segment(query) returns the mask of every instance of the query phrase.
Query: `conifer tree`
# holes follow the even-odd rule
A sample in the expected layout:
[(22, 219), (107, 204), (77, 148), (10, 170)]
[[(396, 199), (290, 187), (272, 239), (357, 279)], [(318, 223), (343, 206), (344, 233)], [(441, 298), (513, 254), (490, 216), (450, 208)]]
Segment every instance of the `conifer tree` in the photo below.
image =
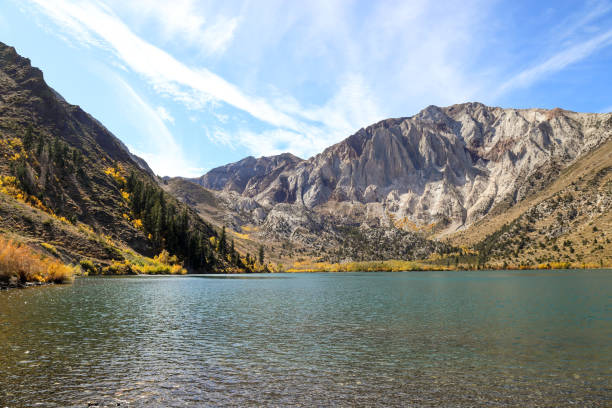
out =
[(259, 250), (259, 261), (260, 265), (264, 265), (265, 256), (264, 252), (264, 248), (263, 245), (260, 245)]
[(223, 226), (221, 235), (219, 241), (219, 252), (223, 255), (225, 255), (227, 253), (227, 249), (226, 234), (225, 226)]
[(25, 149), (29, 151), (33, 146), (35, 140), (33, 132), (33, 128), (32, 124), (28, 124), (28, 128), (27, 126), (26, 132), (23, 138), (23, 144)]

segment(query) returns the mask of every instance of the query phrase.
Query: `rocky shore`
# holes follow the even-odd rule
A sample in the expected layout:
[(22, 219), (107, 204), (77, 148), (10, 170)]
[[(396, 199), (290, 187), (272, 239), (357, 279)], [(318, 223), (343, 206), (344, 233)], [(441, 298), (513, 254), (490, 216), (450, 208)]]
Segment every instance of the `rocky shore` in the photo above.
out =
[(26, 283), (18, 282), (12, 282), (0, 281), (0, 291), (5, 290), (19, 288), (27, 288), (31, 287), (44, 286), (49, 285), (54, 283), (51, 282), (24, 282)]

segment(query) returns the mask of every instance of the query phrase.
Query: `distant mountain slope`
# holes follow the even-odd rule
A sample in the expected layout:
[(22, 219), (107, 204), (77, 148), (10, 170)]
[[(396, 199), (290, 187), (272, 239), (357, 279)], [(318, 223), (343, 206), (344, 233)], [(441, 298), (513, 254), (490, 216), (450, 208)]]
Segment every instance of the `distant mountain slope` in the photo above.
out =
[(478, 250), (482, 259), (490, 262), (507, 263), (515, 265), (533, 265), (558, 261), (571, 263), (577, 266), (584, 264), (595, 266), (612, 265), (612, 139), (582, 157), (560, 172), (559, 176), (542, 189), (537, 191), (511, 207), (495, 209), (487, 216), (465, 230), (453, 234), (449, 237), (457, 245), (472, 246)]
[(289, 268), (296, 262), (315, 259), (334, 262), (353, 260), (359, 261), (393, 259), (424, 259), (435, 253), (444, 254), (453, 251), (449, 245), (427, 239), (420, 234), (388, 226), (368, 225), (351, 217), (340, 217), (336, 214), (314, 211), (301, 205), (282, 203), (267, 209), (258, 204), (254, 199), (240, 196), (234, 191), (215, 192), (186, 179), (174, 178), (167, 179), (164, 188), (182, 201), (191, 206), (204, 218), (219, 226), (227, 226), (239, 249), (244, 252), (254, 253), (260, 245), (264, 245), (269, 260)]
[(501, 203), (513, 204), (539, 188), (579, 157), (608, 140), (612, 134), (612, 114), (584, 114), (560, 110), (529, 109), (525, 110), (488, 107), (478, 103), (468, 103), (442, 108), (431, 106), (413, 117), (386, 120), (366, 128), (308, 160), (282, 161), (281, 156), (258, 159), (282, 164), (269, 169), (265, 165), (255, 168), (256, 159), (251, 158), (213, 170), (198, 180), (202, 185), (212, 189), (238, 192), (241, 196), (254, 198), (261, 205), (269, 207), (279, 203), (301, 204), (311, 209), (336, 203), (370, 204), (370, 212), (389, 213), (396, 219), (419, 226), (435, 225), (437, 231), (451, 232), (471, 225)]
[(161, 189), (156, 178), (145, 161), (131, 154), (125, 145), (96, 120), (77, 106), (70, 105), (44, 82), (42, 71), (31, 66), (29, 60), (18, 55), (15, 49), (0, 43), (0, 171), (0, 229), (4, 234), (18, 237), (21, 241), (34, 245), (50, 242), (57, 246), (56, 253), (71, 261), (86, 257), (102, 262), (123, 261), (131, 250), (151, 257), (166, 249), (177, 255), (193, 270), (219, 270), (243, 267), (239, 255), (230, 252), (228, 241), (219, 246), (219, 234), (194, 212)]
[(303, 160), (289, 153), (276, 156), (258, 158), (248, 157), (240, 161), (213, 169), (195, 181), (207, 188), (217, 190), (233, 191), (246, 196), (258, 195), (262, 190), (276, 202), (294, 202), (296, 198), (285, 195), (287, 189), (283, 182), (283, 174), (294, 170)]
[[(294, 254), (297, 247), (302, 254), (328, 261), (390, 259), (415, 259), (435, 255), (442, 260), (452, 252), (463, 255), (463, 261), (483, 265), (487, 262), (534, 265), (542, 261), (562, 260), (576, 264), (581, 262), (612, 263), (610, 252), (609, 197), (606, 169), (612, 167), (612, 114), (575, 113), (558, 109), (503, 109), (473, 102), (442, 108), (431, 106), (412, 117), (385, 120), (366, 128), (306, 161), (287, 155), (247, 159), (214, 169), (195, 181), (208, 189), (206, 197), (215, 197), (216, 205), (205, 205), (192, 194), (190, 203), (203, 214), (239, 232), (247, 231), (250, 238), (276, 244), (278, 254)], [(546, 253), (548, 246), (554, 247), (556, 241), (570, 236), (581, 245), (574, 244), (571, 252)], [(571, 221), (562, 207), (551, 204), (560, 194), (575, 196)], [(527, 214), (535, 224), (529, 226), (529, 235), (521, 234), (522, 244), (515, 242), (510, 230), (518, 233)], [(188, 203), (190, 198), (177, 192), (176, 182), (169, 188)], [(597, 238), (584, 230), (598, 228)], [(578, 238), (571, 235), (577, 230), (585, 232)], [(473, 249), (467, 252), (456, 252), (458, 247)], [(604, 177), (595, 183), (584, 180)]]

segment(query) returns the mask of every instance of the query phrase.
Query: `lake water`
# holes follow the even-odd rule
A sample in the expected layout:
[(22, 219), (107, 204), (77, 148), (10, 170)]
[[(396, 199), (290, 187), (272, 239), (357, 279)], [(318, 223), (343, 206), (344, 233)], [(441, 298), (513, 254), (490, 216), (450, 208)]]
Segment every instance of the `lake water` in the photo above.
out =
[(612, 406), (612, 271), (519, 271), (292, 274), (215, 277), (192, 276), (167, 277), (81, 278), (71, 285), (0, 292), (0, 406), (113, 406), (186, 406), (218, 405), (327, 406)]

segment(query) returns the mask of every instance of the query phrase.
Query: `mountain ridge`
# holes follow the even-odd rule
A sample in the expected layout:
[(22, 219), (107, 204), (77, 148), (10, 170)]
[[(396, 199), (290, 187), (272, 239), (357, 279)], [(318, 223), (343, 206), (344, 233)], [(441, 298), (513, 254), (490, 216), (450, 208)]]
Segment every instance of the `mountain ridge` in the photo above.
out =
[[(214, 169), (197, 180), (203, 186), (214, 190), (233, 191), (255, 200), (266, 208), (279, 203), (301, 204), (311, 209), (331, 201), (339, 202), (380, 203), (400, 217), (405, 217), (418, 224), (449, 222), (455, 226), (449, 232), (472, 224), (505, 199), (520, 201), (530, 188), (520, 182), (534, 175), (541, 167), (544, 172), (554, 173), (582, 155), (609, 139), (612, 134), (612, 114), (582, 114), (556, 108), (551, 110), (488, 107), (480, 103), (465, 103), (442, 108), (431, 105), (412, 117), (387, 119), (363, 129), (309, 159), (287, 163), (249, 179), (249, 169), (241, 165), (244, 160)], [(236, 172), (240, 173), (241, 184), (251, 188), (240, 189), (222, 181), (232, 179)], [(260, 160), (271, 161), (282, 156), (248, 160), (251, 166)], [(437, 189), (442, 190), (446, 198), (434, 197)], [(596, 122), (604, 123), (602, 131), (595, 131)], [(513, 177), (504, 177), (508, 171)], [(214, 173), (216, 182), (210, 182)]]
[[(14, 48), (0, 42), (0, 158), (0, 232), (37, 250), (43, 249), (67, 263), (83, 262), (91, 272), (130, 273), (140, 271), (183, 272), (181, 264), (193, 271), (251, 270), (254, 265), (244, 263), (241, 256), (231, 248), (227, 239), (193, 211), (161, 188), (159, 179), (144, 160), (132, 154), (127, 147), (102, 124), (78, 106), (69, 104), (61, 95), (46, 84), (42, 70), (31, 66), (30, 60), (19, 55)], [(164, 262), (153, 260), (153, 256), (159, 256)]]
[[(549, 226), (558, 218), (584, 232), (598, 222), (607, 225), (604, 208), (609, 205), (606, 176), (597, 175), (588, 161), (595, 156), (604, 161), (599, 171), (603, 171), (612, 159), (606, 149), (612, 142), (612, 114), (579, 113), (561, 109), (518, 109), (495, 107), (472, 102), (444, 107), (430, 106), (410, 117), (386, 119), (364, 128), (306, 160), (284, 161), (278, 156), (248, 159), (217, 168), (193, 181), (205, 188), (199, 193), (174, 180), (169, 188), (220, 225), (227, 225), (239, 235), (265, 242), (277, 242), (276, 252), (284, 262), (292, 262), (286, 256), (300, 249), (303, 258), (334, 262), (349, 260), (414, 259), (433, 256), (448, 260), (453, 252), (456, 259), (469, 259), (472, 265), (495, 261), (500, 268), (505, 263), (537, 265), (556, 256), (573, 265), (583, 262), (611, 262), (605, 255), (609, 231), (605, 230), (594, 248), (584, 244), (579, 251), (546, 255), (543, 248), (567, 235), (567, 231)], [(557, 208), (557, 194), (577, 194), (570, 185), (557, 190), (553, 183), (566, 175), (572, 165), (592, 169), (582, 175), (597, 181), (580, 187), (587, 200), (579, 199), (550, 213), (538, 207)], [(533, 244), (517, 244), (502, 231), (509, 226), (526, 241), (528, 235)], [(575, 212), (580, 201), (593, 215), (569, 219), (563, 211)], [(514, 249), (510, 252), (491, 251), (491, 241)], [(478, 225), (489, 225), (487, 220), (495, 220), (492, 227), (480, 231)], [(540, 192), (546, 192), (546, 200), (531, 200)], [(429, 246), (422, 239), (446, 244), (438, 247)], [(588, 200), (602, 201), (604, 207), (593, 207)], [(193, 198), (205, 194), (207, 205)], [(408, 234), (400, 240), (396, 234), (398, 230)], [(251, 179), (250, 169), (260, 166)], [(589, 241), (590, 237), (590, 233), (579, 239)], [(232, 184), (238, 179), (244, 188)], [(472, 248), (467, 253), (456, 248)], [(271, 162), (279, 165), (266, 168)]]

